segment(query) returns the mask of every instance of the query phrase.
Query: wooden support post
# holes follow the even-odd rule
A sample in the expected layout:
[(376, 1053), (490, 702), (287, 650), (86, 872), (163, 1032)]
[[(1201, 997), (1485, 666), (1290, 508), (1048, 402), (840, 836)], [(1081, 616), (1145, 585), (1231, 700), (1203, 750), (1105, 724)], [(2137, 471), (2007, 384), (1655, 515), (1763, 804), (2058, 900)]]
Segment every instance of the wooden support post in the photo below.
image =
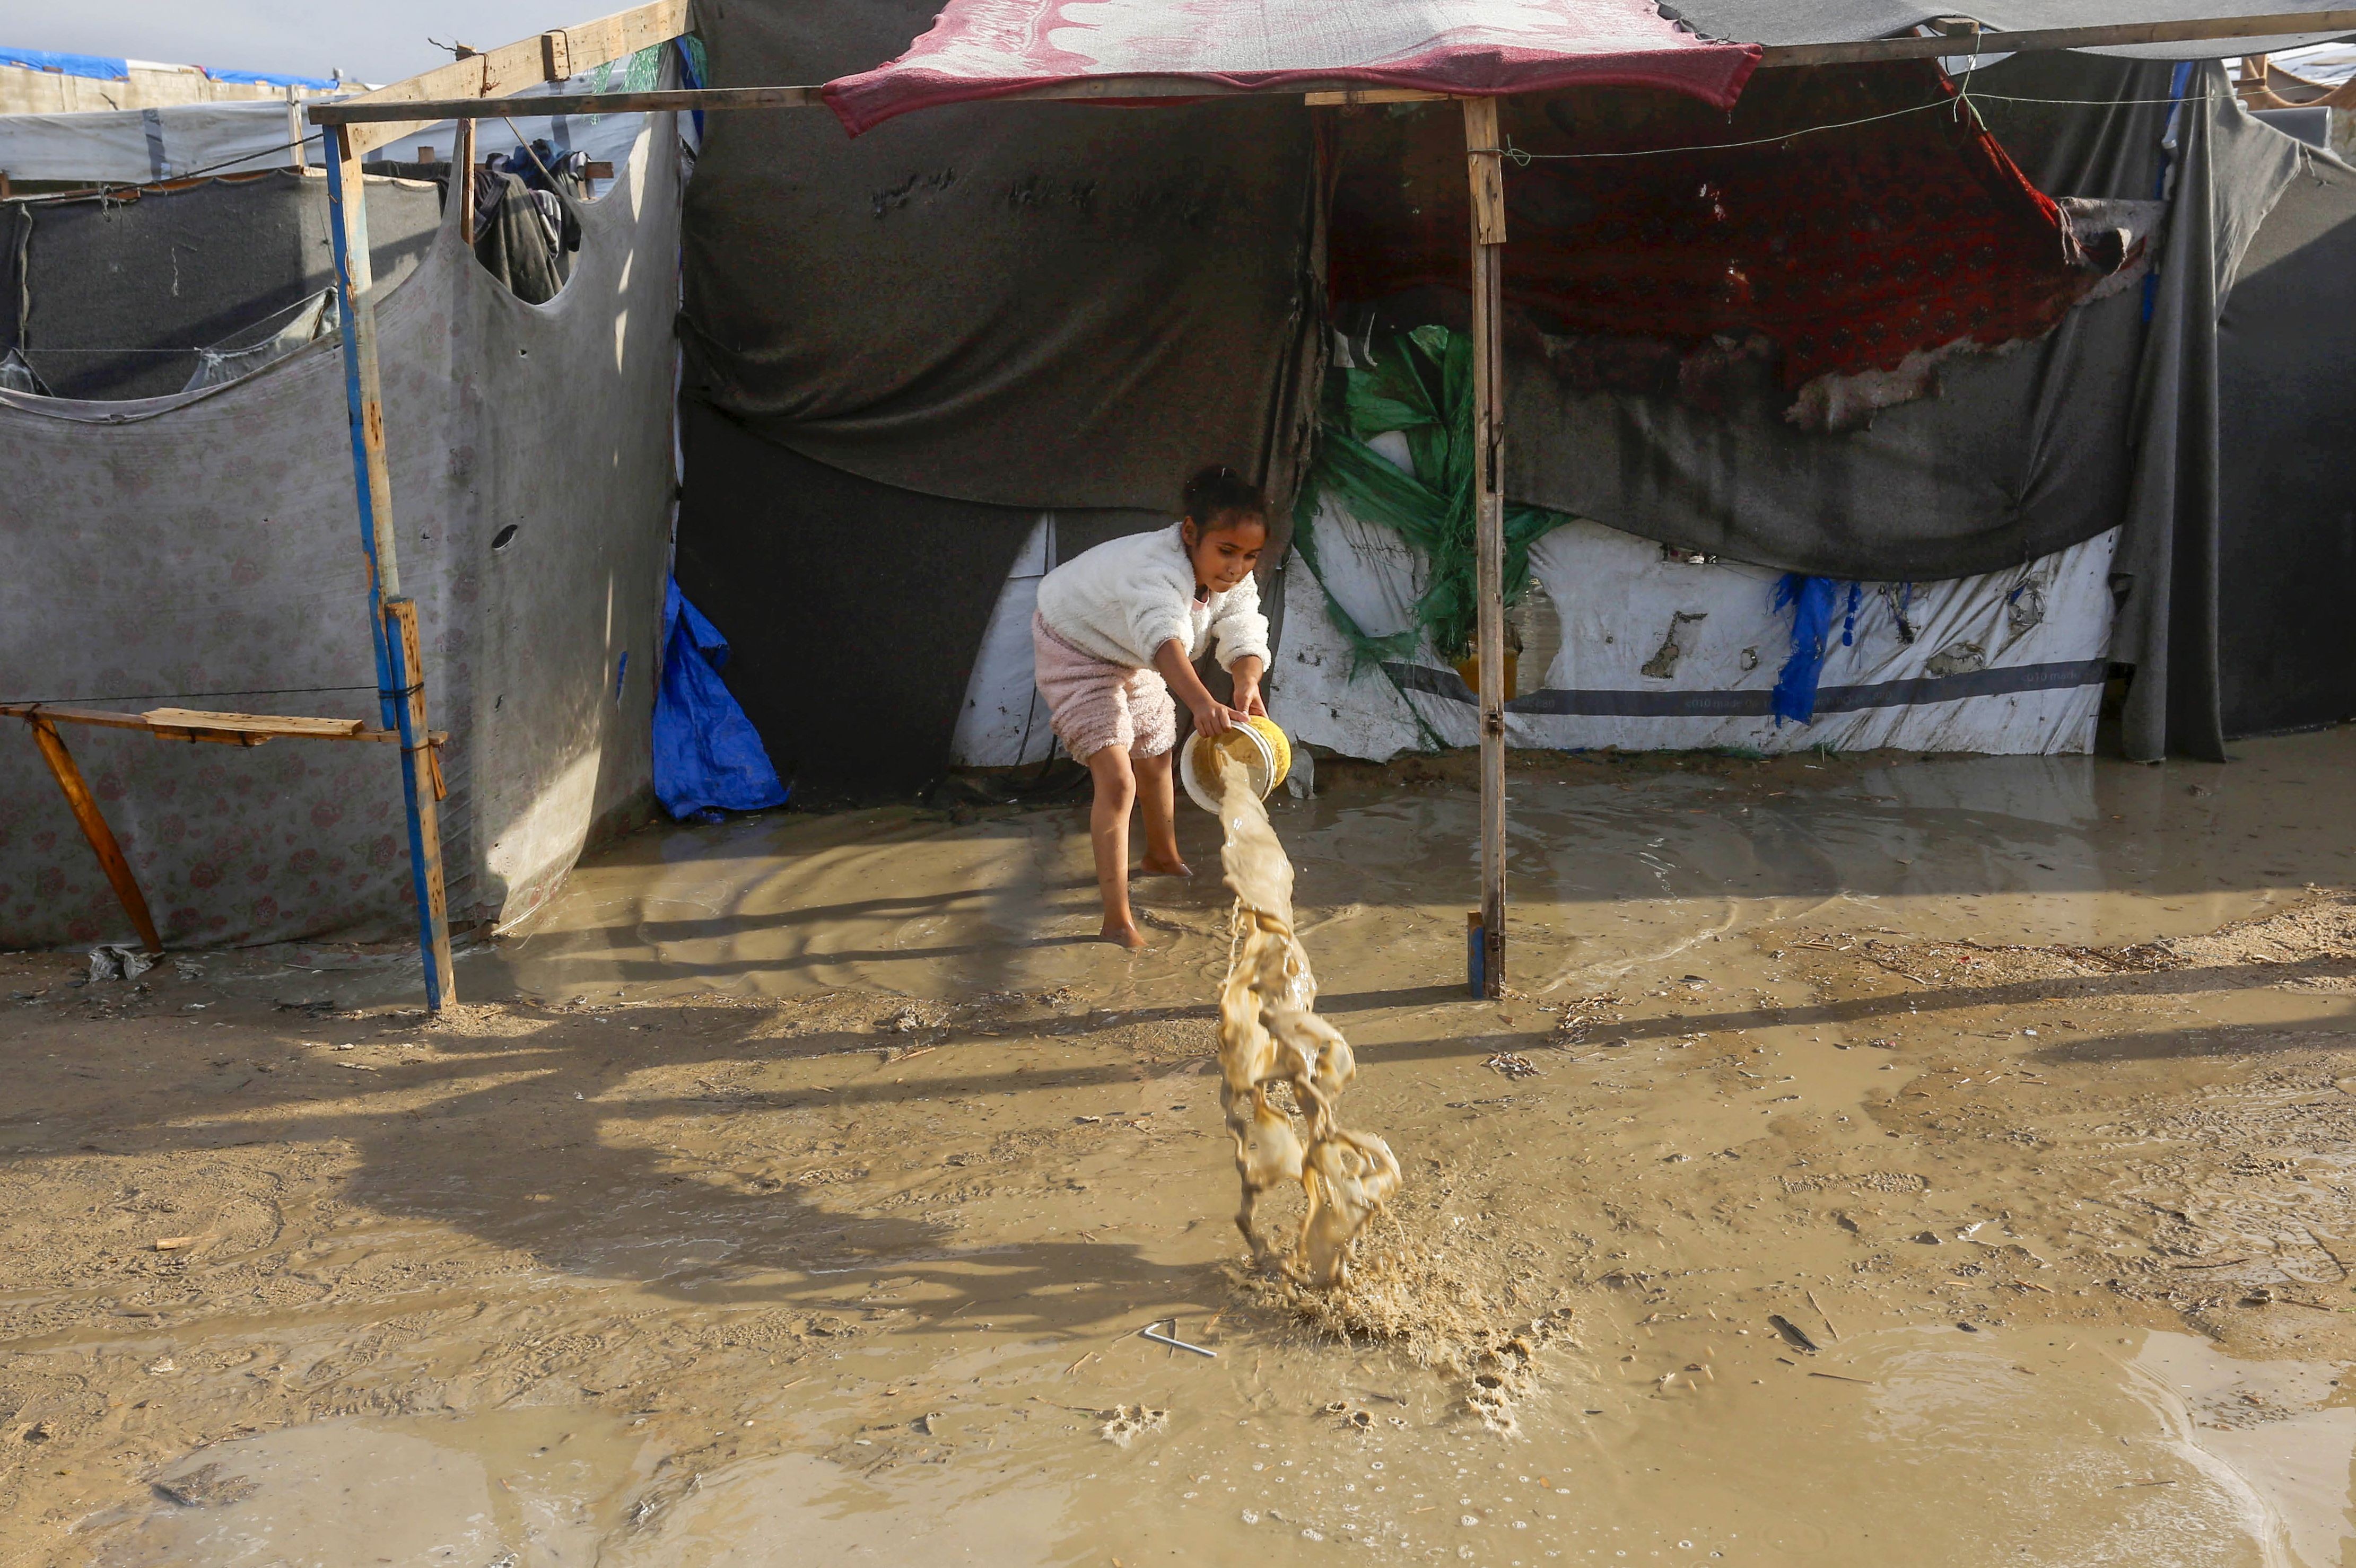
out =
[(290, 166), (301, 171), (308, 166), (305, 147), (306, 129), (303, 116), (300, 90), (291, 85), (284, 89), (289, 141), (288, 156)]
[(147, 952), (158, 955), (164, 950), (146, 902), (129, 865), (53, 721), (37, 712), (27, 717), (36, 741), (79, 824)]
[(476, 239), (475, 199), (476, 121), (457, 121), (457, 141), (454, 153), (449, 187), (451, 200), (459, 206), (459, 229), (462, 240), (471, 247)]
[(1505, 690), (1502, 302), (1501, 264), (1506, 232), (1498, 106), (1494, 98), (1466, 98), (1462, 102), (1472, 205), (1472, 321), (1473, 364), (1477, 629), (1483, 962), (1476, 978), (1488, 998), (1502, 998), (1505, 983), (1505, 704), (1510, 694)]
[(454, 998), (437, 810), (421, 750), (429, 747), (422, 656), (415, 632), (415, 606), (400, 595), (397, 539), (391, 498), (374, 310), (372, 272), (359, 155), (345, 127), (329, 126), (323, 137), (358, 510), (368, 571), (370, 629), (383, 726), (401, 731), (403, 790), (427, 1007), (436, 1012)]
[(423, 678), (423, 665), (416, 606), (412, 598), (390, 598), (384, 603), (385, 633), (398, 693), (397, 714), (403, 769), (402, 783), (411, 838), (411, 854), (419, 886), (423, 944), (427, 976), (442, 976), (445, 988), (451, 967), (444, 867), (438, 828), (438, 802), (443, 796), (439, 766), (427, 722)]

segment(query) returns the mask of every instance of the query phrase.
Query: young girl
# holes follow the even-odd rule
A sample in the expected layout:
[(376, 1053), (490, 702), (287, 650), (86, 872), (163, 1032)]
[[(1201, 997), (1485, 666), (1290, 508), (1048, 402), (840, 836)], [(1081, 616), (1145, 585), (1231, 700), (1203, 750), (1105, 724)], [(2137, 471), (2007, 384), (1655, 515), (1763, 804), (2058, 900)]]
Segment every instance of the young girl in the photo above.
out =
[[(1190, 876), (1174, 839), (1173, 759), (1177, 732), (1173, 690), (1193, 713), (1196, 730), (1215, 736), (1266, 710), (1258, 688), (1269, 656), (1268, 632), (1252, 572), (1267, 541), (1266, 502), (1260, 491), (1224, 466), (1197, 473), (1183, 487), (1184, 518), (1167, 528), (1108, 540), (1055, 569), (1041, 581), (1033, 625), (1037, 687), (1050, 707), (1055, 734), (1094, 776), (1091, 840), (1103, 905), (1102, 938), (1133, 949), (1143, 946), (1129, 901), (1129, 822), (1132, 803), (1142, 805), (1147, 847), (1141, 869), (1149, 874)], [(1215, 640), (1218, 661), (1233, 677), (1234, 704), (1218, 703), (1197, 677), (1192, 663)]]

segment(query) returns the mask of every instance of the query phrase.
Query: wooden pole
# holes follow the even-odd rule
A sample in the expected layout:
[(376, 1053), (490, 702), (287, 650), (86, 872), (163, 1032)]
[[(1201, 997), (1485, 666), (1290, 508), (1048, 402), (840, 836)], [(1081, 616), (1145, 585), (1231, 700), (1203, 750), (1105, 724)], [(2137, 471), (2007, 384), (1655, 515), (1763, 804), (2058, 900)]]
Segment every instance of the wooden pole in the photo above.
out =
[(285, 90), (286, 117), (290, 144), (288, 154), (290, 166), (297, 170), (307, 168), (307, 156), (305, 146), (305, 131), (301, 104), (300, 90), (289, 85)]
[(1505, 685), (1502, 302), (1501, 266), (1506, 230), (1497, 101), (1493, 97), (1462, 100), (1472, 203), (1473, 368), (1478, 692), (1481, 796), (1482, 961), (1477, 979), (1483, 996), (1502, 998), (1505, 983)]
[(146, 902), (129, 865), (54, 723), (37, 712), (27, 716), (34, 737), (70, 808), (147, 952), (159, 955), (164, 950)]
[(371, 266), (359, 155), (343, 127), (328, 127), (323, 140), (358, 508), (368, 573), (370, 628), (383, 726), (400, 731), (404, 798), (427, 1007), (437, 1012), (453, 998), (442, 848), (428, 758), (419, 755), (430, 743), (425, 723), (424, 676), (412, 603), (402, 598), (385, 443)]
[(457, 143), (454, 151), (450, 184), (451, 199), (459, 206), (459, 229), (462, 240), (471, 247), (476, 239), (475, 197), (476, 122), (470, 119), (457, 122)]

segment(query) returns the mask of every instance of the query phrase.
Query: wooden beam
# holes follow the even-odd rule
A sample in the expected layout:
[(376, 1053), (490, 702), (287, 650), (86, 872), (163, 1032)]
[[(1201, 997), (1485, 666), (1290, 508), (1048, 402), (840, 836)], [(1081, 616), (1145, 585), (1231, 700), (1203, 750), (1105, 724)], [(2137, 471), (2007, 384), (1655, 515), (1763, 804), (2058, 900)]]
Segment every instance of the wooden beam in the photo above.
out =
[[(457, 59), (437, 69), (335, 104), (313, 106), (314, 123), (366, 123), (350, 144), (355, 156), (396, 141), (437, 121), (457, 116), (442, 111), (443, 101), (462, 100), (479, 110), (481, 99), (509, 97), (526, 88), (558, 80), (689, 32), (689, 0), (656, 0), (651, 4)], [(384, 114), (321, 120), (316, 112), (324, 106), (346, 111), (362, 105), (390, 112)], [(577, 112), (581, 111), (542, 107), (536, 101), (528, 113)], [(511, 102), (480, 115), (517, 112)]]
[(2303, 34), (2356, 32), (2356, 7), (2062, 28), (1964, 31), (1928, 37), (1908, 37), (1845, 42), (1767, 47), (1762, 53), (1761, 68), (1799, 67), (1981, 55), (2203, 42)]
[[(819, 107), (825, 100), (819, 86), (786, 86), (556, 95), (530, 100), (527, 104), (482, 102), (531, 83), (517, 76), (537, 74), (542, 44), (536, 39), (464, 60), (359, 98), (309, 104), (306, 112), (314, 123), (367, 125), (359, 134), (362, 148), (376, 147), (434, 121), (512, 115), (519, 106), (535, 114)], [(2035, 52), (2307, 34), (2356, 33), (2356, 7), (2066, 28), (1965, 31), (1926, 37), (1912, 37), (1764, 47), (1761, 65), (1772, 68), (1941, 58), (1970, 53)], [(1300, 96), (1313, 106), (1437, 101), (1443, 94), (1342, 79), (1268, 88), (1243, 87), (1187, 76), (1109, 75), (1013, 89), (991, 101), (1051, 101), (1199, 99), (1237, 96)], [(574, 71), (580, 70), (582, 29), (568, 29)]]
[(823, 107), (821, 90), (814, 86), (728, 89), (680, 89), (552, 95), (489, 101), (472, 96), (391, 104), (359, 99), (313, 104), (306, 110), (316, 123), (367, 126), (361, 136), (371, 147), (397, 138), (378, 135), (376, 125), (394, 116), (425, 116), (412, 126), (452, 119), (460, 122), (512, 116), (519, 112), (531, 115), (706, 111), (727, 109), (778, 109)]
[(179, 732), (244, 735), (261, 739), (284, 736), (354, 740), (367, 728), (363, 720), (216, 712), (168, 708), (148, 710), (141, 716), (150, 729), (169, 736)]
[(289, 143), (288, 155), (290, 165), (298, 170), (306, 169), (308, 161), (305, 144), (306, 133), (301, 112), (301, 101), (296, 89), (290, 86), (284, 89), (285, 116)]
[(336, 272), (357, 506), (367, 569), (371, 642), (376, 664), (382, 726), (402, 735), (403, 795), (427, 1007), (435, 1012), (455, 997), (451, 981), (444, 884), (434, 795), (430, 785), (423, 790), (417, 749), (427, 746), (422, 654), (414, 642), (413, 606), (409, 613), (410, 645), (401, 643), (401, 622), (387, 612), (400, 597), (397, 539), (391, 509), (363, 179), (351, 126), (330, 126), (326, 133), (331, 242)]
[(145, 715), (70, 705), (37, 703), (16, 703), (0, 706), (0, 716), (30, 718), (37, 716), (57, 721), (73, 722), (108, 727), (144, 730), (148, 728)]
[(1443, 101), (1450, 95), (1417, 89), (1369, 87), (1304, 92), (1304, 103), (1310, 107), (1330, 107)]
[(1480, 983), (1488, 998), (1502, 998), (1505, 981), (1505, 714), (1504, 575), (1502, 256), (1506, 236), (1502, 147), (1496, 99), (1466, 98), (1462, 105), (1472, 207), (1472, 328), (1473, 343), (1473, 453), (1476, 517), (1476, 577), (1482, 901)]
[[(822, 89), (815, 86), (684, 89), (541, 96), (523, 101), (487, 103), (471, 96), (394, 104), (358, 99), (312, 104), (306, 111), (316, 123), (369, 125), (394, 116), (427, 117), (421, 122), (496, 118), (522, 112), (532, 115), (809, 108), (825, 107)], [(1314, 103), (1437, 101), (1449, 96), (1410, 89), (1380, 88), (1345, 81), (1289, 85), (1280, 89), (1250, 89), (1180, 76), (1107, 76), (1022, 88), (992, 96), (990, 101), (1190, 100), (1248, 96), (1298, 96)]]
[(121, 903), (149, 954), (160, 954), (164, 949), (145, 901), (128, 863), (54, 723), (41, 712), (27, 714), (27, 721), (37, 745)]
[[(145, 731), (164, 739), (214, 738), (239, 739), (245, 744), (280, 737), (389, 742), (400, 740), (398, 729), (370, 729), (358, 720), (248, 714), (167, 709), (132, 712), (47, 703), (0, 704), (0, 717), (39, 717), (53, 721)], [(448, 741), (447, 731), (432, 731), (431, 740), (436, 747)]]

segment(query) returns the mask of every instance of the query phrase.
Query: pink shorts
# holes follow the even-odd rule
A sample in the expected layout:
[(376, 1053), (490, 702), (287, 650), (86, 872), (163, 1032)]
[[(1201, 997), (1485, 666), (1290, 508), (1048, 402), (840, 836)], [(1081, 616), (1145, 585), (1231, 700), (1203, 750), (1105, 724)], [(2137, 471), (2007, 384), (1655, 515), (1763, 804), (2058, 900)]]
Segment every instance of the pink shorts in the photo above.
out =
[(1095, 657), (1059, 637), (1034, 612), (1035, 684), (1050, 708), (1052, 729), (1071, 755), (1084, 763), (1107, 747), (1119, 746), (1139, 759), (1157, 756), (1171, 750), (1176, 740), (1175, 704), (1162, 676), (1152, 668), (1125, 667)]

